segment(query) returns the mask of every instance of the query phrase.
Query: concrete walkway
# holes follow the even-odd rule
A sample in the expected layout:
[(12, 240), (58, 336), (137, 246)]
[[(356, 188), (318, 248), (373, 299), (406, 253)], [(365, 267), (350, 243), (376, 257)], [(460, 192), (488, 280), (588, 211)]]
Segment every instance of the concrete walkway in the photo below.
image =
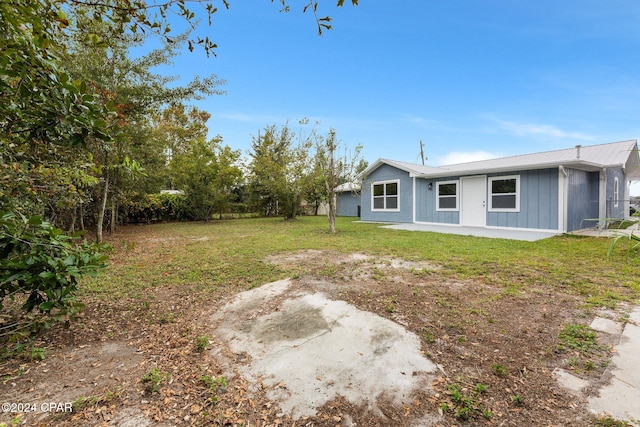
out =
[[(640, 307), (636, 307), (630, 314), (627, 324), (625, 324), (608, 319), (596, 317), (590, 325), (592, 329), (618, 338), (618, 342), (613, 349), (615, 353), (611, 360), (607, 373), (610, 377), (605, 385), (599, 388), (595, 394), (587, 398), (587, 406), (592, 413), (603, 416), (609, 416), (617, 420), (623, 420), (635, 426), (640, 427), (640, 371), (637, 366), (640, 361)], [(565, 370), (558, 368), (552, 372), (557, 381), (566, 389), (573, 394), (580, 396), (589, 388), (591, 382), (580, 378)]]
[(403, 223), (401, 224), (385, 225), (381, 228), (397, 229), (399, 230), (431, 232), (490, 238), (529, 241), (535, 241), (551, 237), (562, 233), (554, 231), (547, 231), (497, 228), (471, 227), (452, 225), (426, 224)]
[(589, 406), (591, 411), (598, 414), (607, 414), (617, 419), (629, 421), (636, 426), (640, 426), (640, 370), (637, 366), (640, 362), (640, 306), (631, 312), (628, 322), (625, 326), (620, 337), (620, 342), (615, 348), (616, 353), (613, 357), (611, 363), (611, 371), (612, 377), (609, 384), (599, 390), (599, 397), (589, 398)]

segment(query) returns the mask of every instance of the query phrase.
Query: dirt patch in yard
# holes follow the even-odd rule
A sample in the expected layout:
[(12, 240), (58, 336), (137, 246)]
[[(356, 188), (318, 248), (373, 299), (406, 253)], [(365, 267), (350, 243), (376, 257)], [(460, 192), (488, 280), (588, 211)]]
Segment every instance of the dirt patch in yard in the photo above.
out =
[[(581, 299), (541, 285), (499, 287), (476, 281), (443, 279), (437, 265), (422, 261), (375, 257), (361, 253), (345, 254), (316, 250), (274, 255), (265, 260), (292, 274), (287, 294), (276, 295), (264, 306), (244, 306), (248, 319), (237, 319), (241, 329), (255, 328), (250, 317), (277, 312), (289, 296), (322, 294), (327, 300), (340, 301), (393, 322), (416, 336), (423, 356), (438, 366), (423, 389), (414, 390), (409, 400), (401, 402), (383, 394), (375, 397), (375, 402), (357, 402), (340, 393), (311, 410), (295, 415), (286, 411), (278, 395), (292, 393), (281, 384), (247, 373), (245, 368), (255, 355), (232, 348), (227, 340), (214, 334), (219, 308), (236, 299), (239, 289), (222, 287), (213, 294), (194, 287), (157, 286), (146, 303), (138, 299), (119, 299), (108, 305), (99, 300), (88, 301), (85, 316), (68, 329), (57, 326), (35, 345), (47, 350), (44, 360), (12, 359), (0, 364), (2, 402), (38, 404), (37, 410), (0, 413), (0, 422), (30, 425), (177, 425), (416, 426), (489, 425), (512, 426), (594, 426), (594, 419), (585, 408), (587, 394), (596, 392), (596, 386), (577, 395), (559, 386), (552, 371), (560, 366), (594, 385), (605, 378), (609, 351), (604, 347), (588, 356), (573, 348), (559, 349), (559, 334), (567, 324), (589, 324), (595, 314), (584, 310)], [(326, 319), (319, 315), (295, 331), (299, 340), (327, 327)], [(285, 320), (276, 313), (260, 326), (273, 333), (272, 341), (279, 341), (277, 325)], [(44, 411), (40, 406), (44, 402), (73, 403), (74, 411)], [(136, 250), (143, 253), (164, 242), (140, 239)], [(296, 315), (295, 307), (288, 311), (289, 320)], [(608, 313), (617, 320), (619, 312)]]

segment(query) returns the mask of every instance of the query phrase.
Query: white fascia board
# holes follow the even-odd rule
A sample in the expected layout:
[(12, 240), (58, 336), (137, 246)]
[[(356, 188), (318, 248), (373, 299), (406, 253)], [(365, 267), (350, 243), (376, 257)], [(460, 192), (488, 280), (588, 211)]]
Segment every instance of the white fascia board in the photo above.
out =
[(513, 165), (496, 168), (483, 168), (463, 170), (451, 170), (445, 173), (423, 174), (416, 174), (416, 177), (429, 179), (432, 178), (439, 178), (476, 175), (492, 173), (515, 172), (519, 171), (543, 169), (556, 168), (563, 166), (576, 169), (581, 169), (589, 171), (598, 171), (602, 169), (603, 165), (591, 162), (581, 161), (571, 161), (571, 162), (534, 164), (530, 165)]

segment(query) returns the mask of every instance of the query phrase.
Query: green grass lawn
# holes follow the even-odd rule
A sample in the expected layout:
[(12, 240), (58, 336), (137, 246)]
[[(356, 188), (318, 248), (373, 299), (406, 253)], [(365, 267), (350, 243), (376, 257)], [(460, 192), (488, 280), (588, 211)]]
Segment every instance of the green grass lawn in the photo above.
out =
[(374, 224), (358, 223), (349, 218), (338, 218), (338, 234), (329, 234), (326, 217), (302, 217), (297, 220), (285, 222), (280, 218), (225, 220), (206, 223), (177, 223), (126, 227), (107, 239), (113, 249), (110, 265), (100, 277), (86, 282), (81, 293), (101, 297), (116, 295), (135, 298), (143, 297), (148, 287), (191, 285), (202, 291), (214, 292), (219, 288), (243, 290), (271, 281), (304, 272), (304, 265), (297, 266), (295, 271), (285, 271), (263, 260), (270, 254), (308, 249), (329, 250), (347, 253), (354, 252), (403, 258), (407, 260), (427, 260), (442, 267), (437, 274), (460, 280), (478, 280), (516, 292), (527, 287), (552, 287), (560, 291), (584, 297), (585, 305), (613, 307), (618, 301), (637, 301), (640, 297), (640, 254), (620, 243), (610, 257), (606, 256), (610, 239), (561, 236), (534, 242), (528, 242), (382, 229)]

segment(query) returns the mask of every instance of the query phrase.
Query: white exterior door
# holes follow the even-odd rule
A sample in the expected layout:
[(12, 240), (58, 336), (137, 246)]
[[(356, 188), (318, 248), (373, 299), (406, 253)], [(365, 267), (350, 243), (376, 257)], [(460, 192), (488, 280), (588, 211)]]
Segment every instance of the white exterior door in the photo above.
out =
[(460, 222), (462, 226), (486, 227), (486, 219), (487, 205), (486, 201), (487, 191), (486, 176), (465, 177), (461, 178), (461, 201)]

